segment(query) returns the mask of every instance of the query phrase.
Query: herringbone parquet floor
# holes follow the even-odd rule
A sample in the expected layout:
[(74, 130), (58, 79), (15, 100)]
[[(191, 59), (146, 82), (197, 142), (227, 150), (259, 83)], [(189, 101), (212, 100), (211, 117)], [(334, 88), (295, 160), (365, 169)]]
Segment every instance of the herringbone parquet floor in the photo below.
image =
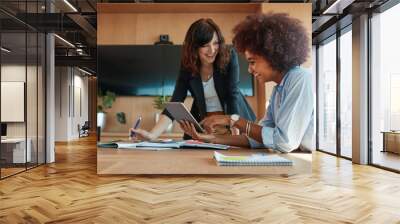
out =
[(172, 223), (372, 223), (400, 223), (400, 175), (368, 166), (353, 165), (348, 161), (317, 152), (313, 160), (313, 175), (297, 175), (286, 178), (275, 176), (96, 176), (96, 150), (94, 138), (86, 138), (85, 140), (57, 145), (56, 163), (40, 167), (7, 179), (0, 181), (0, 223)]

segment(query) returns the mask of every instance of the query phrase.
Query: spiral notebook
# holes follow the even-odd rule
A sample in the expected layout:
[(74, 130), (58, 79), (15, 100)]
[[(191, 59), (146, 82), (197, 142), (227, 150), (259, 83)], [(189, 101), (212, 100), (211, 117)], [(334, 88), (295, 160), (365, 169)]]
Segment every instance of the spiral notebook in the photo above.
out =
[(214, 157), (217, 162), (218, 166), (292, 166), (294, 162), (290, 160), (276, 155), (254, 154), (253, 154), (249, 156), (231, 156), (223, 155), (222, 153), (214, 152)]

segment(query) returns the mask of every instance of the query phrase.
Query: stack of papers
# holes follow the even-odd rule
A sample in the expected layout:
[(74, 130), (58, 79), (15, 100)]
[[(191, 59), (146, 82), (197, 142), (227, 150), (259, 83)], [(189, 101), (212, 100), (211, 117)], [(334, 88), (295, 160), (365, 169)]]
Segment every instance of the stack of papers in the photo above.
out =
[(253, 154), (249, 156), (229, 156), (216, 152), (214, 152), (214, 157), (217, 162), (218, 165), (223, 166), (291, 166), (294, 164), (291, 160), (281, 157), (277, 155), (257, 154)]
[(205, 143), (200, 141), (194, 140), (188, 140), (186, 141), (182, 141), (181, 140), (180, 145), (181, 143), (180, 148), (196, 148), (213, 149), (220, 149), (225, 150), (231, 147), (229, 145), (217, 144), (209, 143)]
[(98, 147), (103, 148), (109, 148), (132, 149), (140, 149), (161, 150), (169, 149), (190, 148), (213, 149), (218, 149), (225, 150), (229, 148), (231, 146), (219, 144), (206, 143), (198, 141), (193, 140), (189, 140), (187, 141), (181, 141), (153, 142), (146, 141), (134, 143), (124, 142), (100, 142), (98, 143)]

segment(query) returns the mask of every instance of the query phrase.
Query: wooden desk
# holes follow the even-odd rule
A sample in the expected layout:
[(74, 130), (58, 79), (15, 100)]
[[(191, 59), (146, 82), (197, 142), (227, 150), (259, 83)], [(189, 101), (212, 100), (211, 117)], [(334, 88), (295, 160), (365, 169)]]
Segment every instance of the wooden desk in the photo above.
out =
[[(136, 150), (97, 148), (97, 173), (100, 174), (187, 174), (238, 174), (287, 175), (311, 173), (312, 154), (299, 153), (283, 154), (278, 155), (290, 159), (294, 162), (294, 166), (218, 166), (213, 158), (214, 150), (186, 149), (158, 151)], [(219, 152), (229, 155), (248, 155), (254, 153), (265, 153), (265, 150), (237, 149), (225, 150)]]

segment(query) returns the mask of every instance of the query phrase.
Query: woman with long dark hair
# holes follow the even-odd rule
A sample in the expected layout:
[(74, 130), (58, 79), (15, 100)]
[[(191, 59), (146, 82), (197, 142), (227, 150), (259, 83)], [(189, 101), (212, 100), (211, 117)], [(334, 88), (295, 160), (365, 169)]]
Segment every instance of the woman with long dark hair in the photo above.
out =
[[(181, 68), (171, 100), (171, 102), (184, 102), (189, 91), (193, 99), (193, 104), (191, 109), (191, 113), (198, 122), (211, 115), (224, 115), (237, 114), (249, 120), (255, 121), (255, 115), (242, 94), (238, 88), (239, 78), (239, 67), (237, 54), (233, 49), (229, 49), (225, 44), (225, 40), (219, 28), (212, 19), (204, 18), (196, 21), (191, 25), (185, 36), (181, 61)], [(173, 117), (165, 109), (161, 115), (159, 120), (150, 132), (141, 129), (131, 130), (137, 134), (139, 139), (153, 140), (159, 137), (173, 121)], [(228, 132), (219, 131), (219, 134), (228, 134)]]

